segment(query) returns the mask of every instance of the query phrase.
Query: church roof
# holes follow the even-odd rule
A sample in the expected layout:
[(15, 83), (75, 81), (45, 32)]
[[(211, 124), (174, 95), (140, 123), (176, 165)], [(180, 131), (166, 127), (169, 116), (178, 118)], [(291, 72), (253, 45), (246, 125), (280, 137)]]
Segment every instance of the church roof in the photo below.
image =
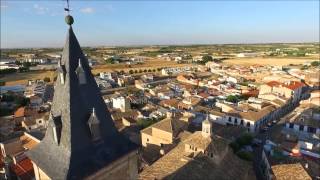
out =
[(146, 167), (139, 175), (138, 179), (143, 180), (165, 179), (169, 180), (176, 179), (185, 179), (200, 180), (217, 179), (222, 180), (237, 179), (241, 180), (250, 179), (255, 179), (254, 173), (251, 164), (237, 157), (228, 146), (228, 143), (223, 139), (219, 137), (214, 137), (211, 141), (211, 152), (213, 152), (215, 157), (216, 155), (220, 160), (212, 159), (200, 152), (193, 157), (188, 156), (191, 155), (185, 151), (185, 146), (191, 143), (195, 143), (196, 148), (200, 146), (197, 142), (199, 140), (205, 141), (205, 143), (210, 143), (206, 140), (210, 138), (204, 138), (200, 131), (194, 133), (186, 138), (188, 139), (181, 142), (175, 147), (170, 151), (150, 166)]
[[(28, 155), (32, 161), (50, 177), (56, 179), (81, 179), (95, 173), (112, 162), (130, 152), (134, 151), (137, 147), (118, 132), (103, 100), (98, 87), (91, 72), (88, 62), (82, 51), (71, 26), (68, 31), (61, 62), (64, 72), (58, 75), (64, 77), (64, 82), (58, 77), (55, 86), (55, 90), (53, 102), (51, 110), (52, 115), (49, 119), (49, 125), (45, 137), (36, 147), (29, 151)], [(99, 124), (101, 137), (99, 142), (93, 141), (91, 135), (88, 121), (94, 107), (95, 115), (101, 124)], [(79, 79), (76, 70), (79, 66), (80, 61), (86, 81), (85, 83), (79, 83)]]

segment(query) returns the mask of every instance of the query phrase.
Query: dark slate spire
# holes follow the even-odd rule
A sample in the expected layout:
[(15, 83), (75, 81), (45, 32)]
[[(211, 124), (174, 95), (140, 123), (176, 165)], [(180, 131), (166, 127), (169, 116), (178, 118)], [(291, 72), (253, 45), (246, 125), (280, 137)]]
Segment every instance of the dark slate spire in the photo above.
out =
[[(138, 148), (119, 133), (115, 127), (112, 119), (102, 98), (98, 87), (90, 70), (88, 61), (83, 54), (77, 39), (70, 24), (65, 44), (61, 61), (58, 68), (59, 73), (55, 86), (55, 91), (48, 128), (45, 136), (38, 146), (31, 150), (28, 154), (32, 161), (50, 177), (54, 179), (80, 179), (89, 175), (99, 170), (120, 157)], [(98, 132), (99, 141), (92, 137), (93, 133)], [(81, 83), (81, 78), (85, 78), (85, 83)], [(96, 129), (92, 132), (92, 123)], [(91, 111), (94, 107), (94, 112)]]

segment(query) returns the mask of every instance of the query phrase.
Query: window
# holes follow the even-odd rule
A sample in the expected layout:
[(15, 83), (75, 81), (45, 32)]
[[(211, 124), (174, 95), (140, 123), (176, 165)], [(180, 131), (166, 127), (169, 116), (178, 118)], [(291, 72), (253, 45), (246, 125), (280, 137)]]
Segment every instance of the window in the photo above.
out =
[(289, 123), (289, 128), (291, 128), (291, 130), (294, 126), (294, 124), (293, 123)]
[(247, 127), (250, 127), (250, 122), (247, 122), (246, 126), (247, 124)]
[(196, 146), (195, 151), (197, 151), (197, 147)]
[(213, 158), (213, 153), (210, 153), (210, 157)]
[(147, 137), (147, 142), (149, 142), (149, 139)]
[(231, 118), (230, 116), (228, 121), (231, 122)]
[(308, 127), (308, 132), (311, 133), (316, 133), (316, 128), (312, 127)]
[(234, 122), (237, 124), (237, 118), (235, 118)]
[(304, 129), (304, 125), (300, 125), (299, 127), (299, 131), (303, 131)]
[(243, 119), (242, 121), (241, 119), (240, 124), (243, 125), (244, 123)]

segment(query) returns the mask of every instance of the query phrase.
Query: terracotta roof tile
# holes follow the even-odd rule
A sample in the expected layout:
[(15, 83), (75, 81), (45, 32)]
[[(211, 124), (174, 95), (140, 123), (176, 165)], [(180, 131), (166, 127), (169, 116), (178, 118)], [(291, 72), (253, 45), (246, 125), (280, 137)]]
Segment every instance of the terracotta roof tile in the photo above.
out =
[(295, 81), (291, 82), (289, 83), (291, 84), (286, 85), (285, 83), (283, 86), (288, 88), (289, 89), (294, 90), (301, 87), (305, 86), (305, 84), (301, 82)]
[(15, 112), (14, 115), (15, 118), (21, 117), (24, 117), (25, 115), (25, 109), (27, 108), (23, 107), (18, 108)]
[(17, 164), (12, 166), (11, 168), (12, 170), (16, 175), (19, 179), (24, 180), (32, 180), (34, 178), (34, 174), (33, 165), (30, 159), (29, 158), (25, 158), (17, 163)]
[(298, 164), (281, 164), (273, 166), (272, 165), (272, 170), (277, 180), (288, 180), (286, 179), (295, 180), (311, 180), (311, 178), (300, 163), (296, 163)]
[(267, 83), (266, 84), (271, 87), (278, 86), (282, 83), (275, 81), (271, 81)]

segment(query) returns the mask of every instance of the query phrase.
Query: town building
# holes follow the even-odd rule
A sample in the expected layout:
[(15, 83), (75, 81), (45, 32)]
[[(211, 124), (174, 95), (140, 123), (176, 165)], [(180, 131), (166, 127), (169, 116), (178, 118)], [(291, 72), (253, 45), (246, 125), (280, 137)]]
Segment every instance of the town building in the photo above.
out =
[(44, 94), (46, 89), (46, 84), (45, 82), (41, 80), (36, 80), (38, 81), (29, 81), (27, 86), (26, 87), (24, 94), (27, 97), (29, 97), (37, 95), (40, 97), (43, 97)]
[(112, 101), (113, 108), (119, 109), (123, 112), (126, 112), (130, 110), (131, 108), (129, 99), (125, 98), (127, 97), (120, 96), (120, 97), (113, 98)]
[(296, 81), (290, 81), (282, 83), (275, 81), (271, 81), (267, 83), (260, 86), (259, 98), (260, 97), (264, 95), (264, 94), (273, 93), (286, 98), (292, 98), (292, 101), (295, 102), (299, 101), (301, 97), (302, 93), (302, 89), (305, 85), (304, 83)]
[[(26, 180), (33, 179), (34, 177), (34, 173), (33, 166), (30, 160), (25, 154), (28, 151), (35, 147), (40, 141), (40, 140), (31, 135), (27, 133), (23, 133), (23, 134), (11, 139), (0, 143), (0, 162), (4, 162), (4, 172), (6, 177), (10, 179), (17, 179)], [(9, 161), (7, 160), (10, 159)]]
[(184, 117), (180, 114), (176, 114), (169, 111), (167, 115), (166, 119), (160, 121), (147, 128), (143, 129), (141, 132), (141, 140), (142, 146), (148, 148), (148, 146), (156, 146), (161, 147), (168, 146), (172, 145), (175, 141), (176, 138), (178, 137), (179, 133), (187, 129), (191, 116)]
[(192, 179), (196, 180), (205, 179), (255, 179), (254, 173), (251, 165), (243, 160), (239, 159), (232, 151), (229, 147), (227, 141), (220, 137), (212, 134), (210, 121), (207, 120), (202, 123), (202, 131), (197, 131), (181, 139), (177, 146), (163, 156), (149, 167), (145, 167), (139, 175), (139, 179), (143, 180), (160, 179)]

